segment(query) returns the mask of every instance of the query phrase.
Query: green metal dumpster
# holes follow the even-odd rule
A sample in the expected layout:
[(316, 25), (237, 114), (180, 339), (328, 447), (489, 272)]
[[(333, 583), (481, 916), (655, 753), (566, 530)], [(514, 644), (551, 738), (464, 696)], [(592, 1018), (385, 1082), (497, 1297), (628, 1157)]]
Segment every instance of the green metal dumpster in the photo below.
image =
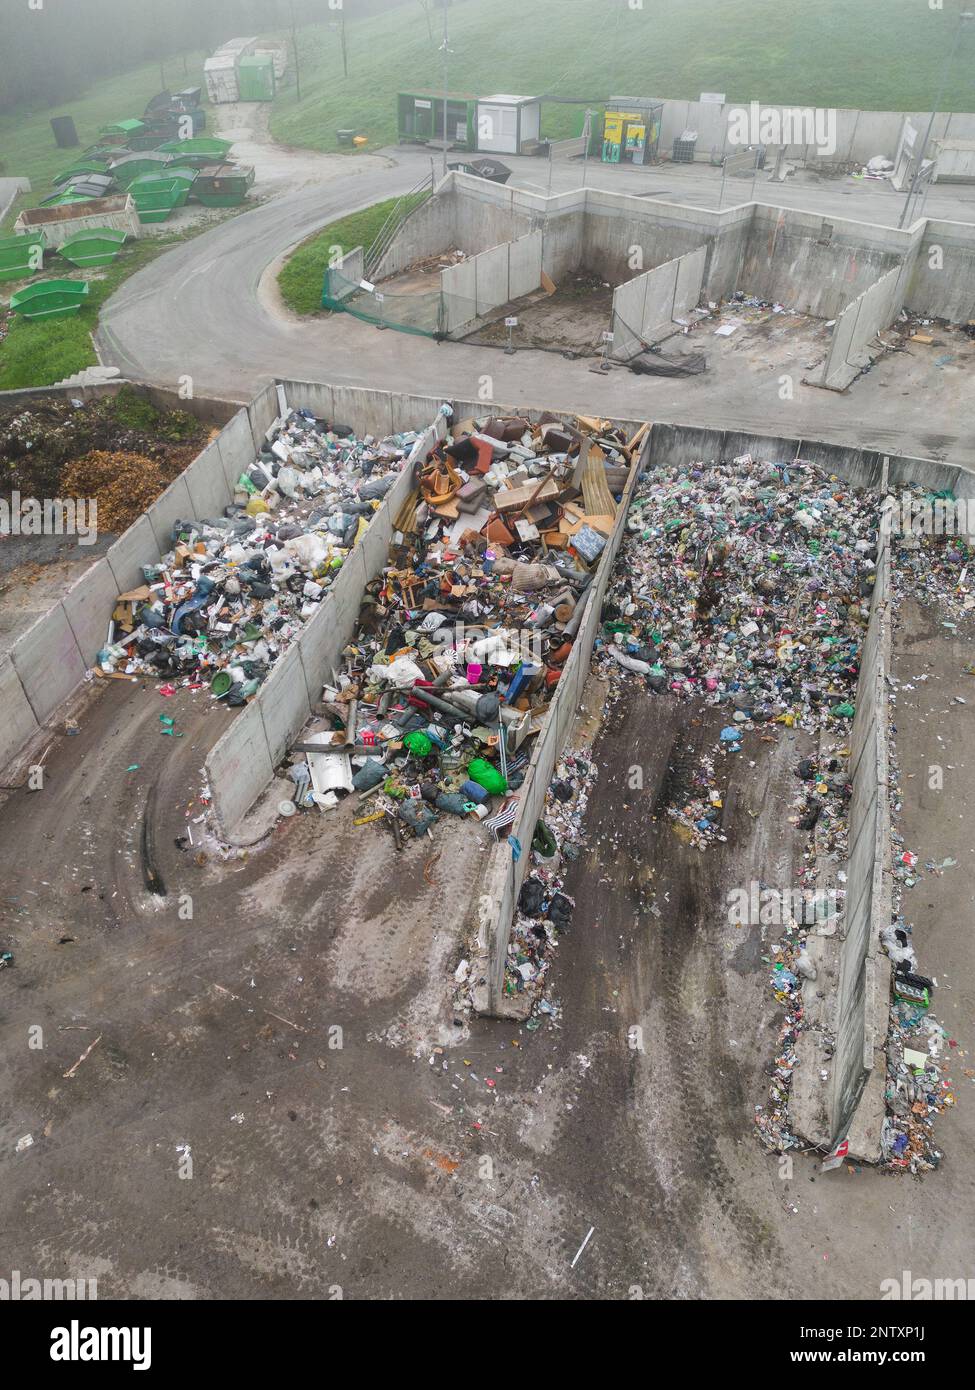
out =
[(59, 247), (59, 254), (79, 268), (109, 265), (118, 255), (126, 239), (124, 232), (106, 228), (91, 228), (78, 233)]
[(190, 199), (209, 207), (223, 207), (238, 206), (244, 202), (255, 179), (255, 172), (252, 166), (224, 164), (211, 164), (200, 169), (190, 192)]
[(0, 281), (25, 279), (43, 267), (43, 251), (46, 245), (46, 236), (42, 231), (0, 239)]
[(186, 178), (169, 178), (162, 175), (147, 174), (135, 179), (129, 187), (129, 193), (133, 200), (141, 223), (157, 223), (166, 220), (175, 208), (185, 205), (191, 184)]
[(172, 156), (158, 151), (148, 151), (128, 154), (111, 164), (108, 170), (121, 188), (126, 189), (133, 180), (145, 174), (160, 173), (172, 162)]
[[(119, 146), (127, 144), (131, 140), (137, 138), (145, 132), (146, 128), (145, 123), (136, 119), (129, 119), (105, 125), (99, 133), (102, 138), (101, 143), (105, 145)], [(129, 147), (135, 149), (135, 144)]]
[(182, 140), (173, 140), (159, 146), (159, 152), (178, 156), (181, 161), (196, 156), (205, 156), (208, 161), (213, 162), (225, 161), (233, 143), (216, 137), (204, 136), (195, 136)]
[(11, 297), (10, 304), (11, 310), (30, 320), (43, 320), (78, 313), (88, 295), (89, 287), (87, 281), (75, 280), (50, 280), (31, 285)]

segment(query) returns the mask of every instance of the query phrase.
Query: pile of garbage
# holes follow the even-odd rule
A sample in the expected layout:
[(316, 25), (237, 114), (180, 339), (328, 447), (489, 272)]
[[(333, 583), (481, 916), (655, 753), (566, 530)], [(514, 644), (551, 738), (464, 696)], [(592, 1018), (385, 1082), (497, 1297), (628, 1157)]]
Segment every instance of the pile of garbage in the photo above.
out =
[(545, 1017), (552, 1019), (558, 1017), (558, 1004), (546, 995), (545, 984), (552, 957), (561, 936), (569, 930), (576, 902), (563, 891), (569, 863), (579, 856), (583, 835), (583, 824), (596, 773), (595, 764), (579, 751), (567, 753), (557, 764), (531, 846), (532, 867), (522, 884), (508, 946), (503, 990), (506, 997), (522, 996), (531, 1016), (526, 1026), (533, 1031)]
[(208, 682), (213, 696), (231, 707), (245, 704), (320, 604), (336, 574), (393, 483), (418, 435), (411, 432), (382, 439), (356, 438), (350, 429), (328, 425), (305, 411), (294, 411), (283, 421), (257, 459), (238, 479), (235, 495), (221, 517), (173, 523), (172, 548), (158, 563), (143, 566), (143, 584), (118, 596), (106, 644), (96, 659), (103, 674), (154, 675), (196, 690)]
[(975, 499), (957, 499), (950, 490), (933, 492), (911, 483), (888, 500), (886, 522), (890, 530), (893, 557), (892, 580), (895, 597), (899, 602), (908, 595), (923, 603), (931, 603), (946, 615), (945, 627), (956, 627), (959, 615), (975, 612)]
[[(908, 985), (902, 976), (895, 975), (894, 992), (887, 1046), (886, 1115), (882, 1126), (881, 1146), (884, 1163), (889, 1167), (908, 1170), (916, 1174), (939, 1167), (942, 1154), (935, 1142), (934, 1119), (955, 1103), (951, 1084), (944, 1074), (948, 1037), (942, 1025), (927, 1012), (926, 991)], [(902, 997), (906, 987), (911, 997)]]
[(720, 746), (731, 752), (740, 747), (742, 729), (776, 725), (816, 732), (826, 726), (844, 728), (853, 717), (860, 645), (869, 614), (877, 550), (877, 503), (810, 464), (762, 463), (745, 454), (729, 464), (701, 463), (656, 469), (641, 482), (628, 522), (623, 554), (606, 597), (602, 639), (597, 643), (598, 661), (615, 682), (637, 676), (651, 692), (691, 696), (728, 708), (730, 721), (721, 734)]
[(387, 566), (365, 592), (356, 640), (344, 650), (345, 668), (302, 738), (289, 769), (296, 807), (329, 809), (344, 792), (357, 791), (364, 803), (358, 823), (385, 822), (399, 848), (404, 834), (425, 835), (441, 813), (483, 821), (500, 837), (512, 824), (528, 758), (526, 741), (540, 731), (581, 622), (589, 586), (614, 526), (621, 496), (645, 429), (632, 438), (601, 420), (543, 414), (535, 424), (522, 417), (489, 417), (457, 423), (419, 469), (417, 488), (395, 519)]

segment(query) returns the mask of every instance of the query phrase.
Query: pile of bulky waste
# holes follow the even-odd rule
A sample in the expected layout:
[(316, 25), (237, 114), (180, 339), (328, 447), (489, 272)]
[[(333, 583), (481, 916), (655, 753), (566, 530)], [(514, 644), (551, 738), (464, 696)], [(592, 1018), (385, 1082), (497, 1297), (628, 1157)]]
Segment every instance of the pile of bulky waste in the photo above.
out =
[(499, 839), (509, 834), (529, 757), (527, 741), (540, 731), (577, 634), (591, 582), (614, 527), (619, 505), (646, 427), (632, 436), (602, 420), (542, 414), (536, 424), (523, 417), (488, 417), (457, 422), (417, 469), (417, 486), (393, 520), (393, 537), (384, 570), (365, 590), (356, 638), (344, 651), (344, 666), (294, 752), (288, 773), (295, 785), (294, 805), (327, 809), (348, 792), (358, 792), (357, 824), (385, 823), (400, 849), (404, 834), (425, 835), (441, 813), (483, 822)]
[(143, 566), (143, 584), (118, 596), (106, 644), (96, 659), (103, 674), (149, 675), (195, 690), (208, 683), (213, 697), (232, 707), (245, 704), (321, 603), (335, 576), (391, 488), (418, 436), (411, 431), (379, 440), (318, 420), (307, 411), (294, 411), (274, 429), (256, 461), (238, 477), (234, 498), (221, 515), (204, 520), (175, 520), (171, 530), (172, 549), (157, 562)]

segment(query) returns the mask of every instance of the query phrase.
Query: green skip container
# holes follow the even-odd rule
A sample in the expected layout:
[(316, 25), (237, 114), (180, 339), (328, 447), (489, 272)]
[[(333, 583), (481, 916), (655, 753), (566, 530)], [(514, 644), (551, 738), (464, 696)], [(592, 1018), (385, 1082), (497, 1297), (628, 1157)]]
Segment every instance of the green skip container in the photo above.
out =
[(25, 279), (32, 275), (43, 266), (43, 252), (46, 245), (46, 236), (42, 231), (0, 239), (0, 281)]
[(225, 160), (232, 146), (232, 142), (215, 137), (205, 136), (195, 136), (183, 140), (177, 139), (158, 146), (159, 152), (175, 155), (181, 159), (200, 156), (210, 161), (220, 162)]
[(139, 177), (130, 184), (128, 191), (134, 202), (141, 223), (158, 223), (166, 220), (176, 208), (185, 205), (191, 184), (184, 178), (173, 178), (149, 174)]
[(78, 233), (59, 247), (59, 254), (79, 268), (103, 266), (112, 263), (118, 255), (126, 239), (124, 232), (106, 228), (91, 228)]
[(42, 320), (70, 315), (78, 312), (89, 294), (88, 282), (77, 280), (50, 280), (31, 285), (13, 295), (10, 301), (10, 309), (25, 318), (32, 320)]

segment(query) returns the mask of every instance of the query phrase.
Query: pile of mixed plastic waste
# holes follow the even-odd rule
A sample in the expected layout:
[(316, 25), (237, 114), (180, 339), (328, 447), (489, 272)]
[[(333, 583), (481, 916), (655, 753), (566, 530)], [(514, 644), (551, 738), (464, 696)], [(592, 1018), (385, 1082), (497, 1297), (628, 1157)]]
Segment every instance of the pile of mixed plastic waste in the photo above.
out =
[(173, 548), (158, 563), (143, 566), (144, 584), (119, 596), (104, 649), (98, 654), (98, 664), (105, 673), (149, 674), (193, 689), (207, 682), (214, 696), (230, 706), (245, 704), (321, 602), (334, 577), (386, 495), (418, 435), (401, 433), (380, 441), (370, 436), (359, 439), (342, 426), (331, 428), (305, 411), (296, 411), (273, 430), (257, 461), (240, 475), (232, 502), (221, 516), (195, 521), (176, 520), (171, 533)]
[(956, 626), (959, 614), (971, 614), (975, 609), (975, 498), (957, 498), (948, 490), (932, 493), (913, 483), (887, 500), (883, 522), (889, 531), (896, 562), (892, 568), (892, 583), (895, 596), (899, 599), (909, 595), (920, 602), (933, 604), (947, 615), (944, 626), (950, 629)]
[(877, 502), (809, 464), (759, 463), (747, 455), (730, 464), (704, 463), (656, 469), (641, 482), (627, 525), (629, 535), (604, 607), (604, 634), (598, 648), (604, 671), (638, 675), (650, 691), (697, 697), (730, 710), (720, 744), (734, 750), (744, 728), (779, 724), (815, 732), (831, 720), (847, 721), (853, 718), (860, 643), (869, 612), (877, 548)]
[(421, 837), (442, 813), (483, 821), (501, 839), (511, 827), (528, 757), (526, 741), (540, 731), (578, 630), (589, 586), (610, 535), (638, 442), (600, 420), (542, 415), (535, 425), (520, 416), (457, 423), (419, 468), (416, 490), (393, 520), (394, 534), (384, 571), (366, 588), (356, 640), (344, 650), (345, 668), (306, 731), (287, 771), (295, 785), (294, 805), (326, 809), (351, 790), (360, 793), (359, 824), (385, 822), (398, 848), (407, 830)]

